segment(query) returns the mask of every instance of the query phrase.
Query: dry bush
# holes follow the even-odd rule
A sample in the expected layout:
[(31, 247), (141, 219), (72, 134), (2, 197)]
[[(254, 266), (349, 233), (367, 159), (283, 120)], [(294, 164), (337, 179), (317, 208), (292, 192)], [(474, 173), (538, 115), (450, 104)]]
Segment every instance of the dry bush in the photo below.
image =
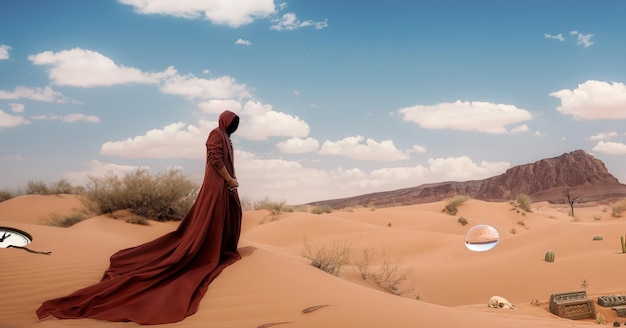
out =
[(516, 201), (518, 205), (518, 206), (526, 212), (532, 212), (531, 206), (531, 202), (529, 196), (525, 194), (520, 194), (516, 197)]
[[(406, 267), (400, 259), (395, 259), (388, 257), (384, 251), (378, 260), (380, 264), (375, 265), (376, 251), (373, 247), (366, 247), (361, 250), (361, 254), (354, 262), (354, 268), (363, 280), (367, 280), (377, 286), (381, 289), (396, 295), (405, 295), (414, 289), (414, 283), (408, 282), (414, 269), (411, 267)], [(311, 265), (336, 276), (339, 276), (345, 266), (349, 264), (354, 248), (352, 242), (340, 239), (335, 239), (324, 242), (320, 242), (313, 244), (305, 238), (302, 254), (305, 258), (311, 260)]]
[(151, 175), (144, 169), (139, 169), (122, 177), (112, 174), (102, 177), (90, 177), (86, 187), (85, 195), (89, 209), (99, 214), (111, 213), (117, 210), (129, 210), (136, 215), (154, 219), (159, 221), (176, 220), (181, 220), (193, 204), (197, 196), (198, 190), (196, 184), (183, 175), (180, 170), (172, 169), (165, 173), (160, 173), (156, 175)]
[(387, 256), (384, 251), (382, 255), (382, 263), (378, 266), (374, 266), (373, 262), (375, 254), (375, 250), (370, 247), (363, 249), (362, 257), (355, 262), (356, 268), (363, 280), (369, 280), (382, 289), (396, 295), (404, 295), (415, 289), (413, 283), (406, 284), (414, 270), (412, 267), (406, 267), (400, 259), (393, 259)]
[(63, 194), (76, 194), (78, 195), (84, 193), (84, 188), (79, 186), (75, 186), (65, 179), (60, 180), (47, 184), (40, 180), (34, 181), (28, 181), (24, 190), (24, 194), (54, 195)]
[(612, 208), (612, 216), (615, 217), (621, 217), (625, 209), (626, 211), (626, 200), (620, 200), (620, 201), (615, 203)]
[(69, 227), (74, 225), (86, 219), (88, 217), (83, 213), (77, 212), (73, 212), (68, 215), (61, 215), (57, 213), (51, 215), (49, 219), (43, 221), (47, 225), (61, 227)]
[(32, 180), (27, 182), (27, 184), (25, 188), (25, 194), (32, 195), (32, 194), (47, 195), (49, 194), (48, 186), (42, 181), (38, 181), (40, 180), (34, 181)]
[(459, 217), (457, 221), (462, 225), (464, 226), (468, 224), (468, 220), (467, 219), (463, 217)]
[(150, 225), (148, 219), (144, 217), (140, 216), (131, 216), (126, 219), (126, 222), (132, 224), (142, 225), (146, 226)]
[(367, 280), (372, 274), (371, 266), (374, 258), (375, 252), (374, 248), (367, 247), (362, 250), (362, 256), (356, 260), (355, 265), (357, 270), (359, 274), (363, 280)]
[(2, 191), (0, 191), (0, 202), (2, 202), (10, 199), (14, 197), (14, 196), (11, 192), (4, 190)]
[(317, 206), (313, 206), (310, 211), (313, 214), (319, 214), (328, 213), (332, 213), (333, 211), (332, 207), (328, 205), (315, 205)]
[(383, 263), (379, 268), (372, 276), (372, 280), (380, 287), (389, 292), (396, 295), (403, 295), (414, 289), (413, 285), (406, 286), (402, 287), (409, 278), (414, 269), (405, 267), (400, 259), (392, 259), (384, 257)]
[(459, 195), (452, 198), (446, 200), (447, 203), (442, 211), (447, 213), (451, 215), (456, 215), (458, 212), (458, 206), (462, 205), (465, 202), (470, 199), (470, 197), (465, 195)]
[(311, 261), (311, 265), (333, 275), (338, 276), (344, 268), (349, 262), (352, 251), (352, 243), (339, 239), (330, 240), (324, 243), (320, 242), (313, 244), (307, 239), (305, 237), (302, 253), (303, 256)]

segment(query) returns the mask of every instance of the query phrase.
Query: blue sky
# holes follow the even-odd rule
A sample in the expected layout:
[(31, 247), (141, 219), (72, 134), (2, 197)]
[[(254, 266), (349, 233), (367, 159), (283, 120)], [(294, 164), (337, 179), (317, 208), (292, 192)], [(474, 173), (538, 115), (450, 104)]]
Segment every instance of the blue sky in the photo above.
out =
[(626, 182), (626, 19), (626, 2), (620, 0), (596, 1), (362, 1), (186, 0), (53, 1), (18, 0), (0, 3), (0, 189), (16, 189), (31, 181), (53, 182), (63, 178), (82, 185), (88, 176), (128, 172), (142, 166), (157, 174), (175, 166), (200, 184), (204, 168), (204, 143), (220, 112), (228, 108), (241, 116), (241, 127), (233, 136), (241, 196), (253, 199), (269, 198), (295, 204), (416, 186), (426, 183), (482, 179), (503, 173), (511, 167), (581, 149), (600, 159), (621, 182)]

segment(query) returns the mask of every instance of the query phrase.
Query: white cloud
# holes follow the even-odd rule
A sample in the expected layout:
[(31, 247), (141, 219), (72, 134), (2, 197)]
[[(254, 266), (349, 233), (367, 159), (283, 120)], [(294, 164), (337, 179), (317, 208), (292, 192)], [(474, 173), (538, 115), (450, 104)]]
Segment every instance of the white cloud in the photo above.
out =
[(425, 153), (427, 150), (427, 148), (423, 146), (417, 145), (413, 145), (412, 149), (411, 150), (412, 152), (421, 153)]
[(229, 99), (225, 100), (219, 99), (214, 99), (199, 103), (198, 106), (204, 113), (219, 114), (226, 110), (229, 110), (233, 112), (238, 113), (242, 111), (242, 106), (240, 102), (235, 100)]
[(11, 49), (13, 49), (9, 46), (5, 45), (0, 45), (0, 60), (7, 60), (10, 58), (9, 51)]
[(247, 40), (245, 40), (240, 38), (236, 40), (235, 44), (238, 45), (252, 45), (251, 41)]
[(589, 139), (592, 140), (604, 140), (619, 136), (617, 132), (602, 132), (600, 133), (599, 133), (590, 137)]
[(529, 132), (529, 128), (527, 125), (523, 124), (524, 125), (520, 125), (510, 130), (510, 132), (514, 134), (523, 133)]
[(257, 101), (249, 101), (245, 104), (240, 116), (241, 120), (237, 134), (245, 139), (254, 140), (265, 140), (269, 137), (306, 137), (309, 133), (309, 127), (307, 123), (303, 121), (298, 117), (273, 110), (271, 105), (263, 104)]
[(570, 34), (573, 35), (577, 36), (577, 45), (583, 45), (585, 48), (590, 46), (594, 44), (595, 43), (591, 41), (591, 38), (595, 35), (591, 34), (583, 34), (577, 31), (571, 31)]
[[(372, 171), (370, 175), (370, 181), (378, 181), (377, 185), (397, 185), (398, 188), (410, 186), (417, 186), (426, 183), (430, 183), (448, 181), (464, 181), (484, 179), (504, 173), (511, 165), (506, 162), (488, 162), (474, 163), (469, 157), (464, 156), (460, 157), (438, 158), (429, 158), (427, 166), (418, 165), (411, 167), (397, 167), (385, 168)], [(400, 185), (404, 182), (404, 186)]]
[(553, 39), (558, 40), (562, 42), (565, 40), (562, 34), (560, 33), (556, 35), (544, 34), (544, 37), (548, 39)]
[[(253, 199), (262, 199), (267, 198), (284, 200), (292, 204), (298, 204), (316, 200), (319, 200), (320, 195), (328, 195), (328, 198), (334, 198), (343, 195), (339, 190), (346, 190), (347, 186), (333, 179), (332, 173), (322, 170), (304, 167), (299, 162), (276, 159), (262, 159), (251, 153), (235, 150), (235, 167), (238, 180), (240, 184), (239, 193), (242, 197), (249, 197)], [(289, 195), (288, 199), (283, 197)]]
[(465, 131), (474, 131), (488, 133), (504, 133), (521, 132), (519, 127), (511, 131), (507, 130), (506, 126), (512, 124), (532, 119), (532, 114), (524, 109), (520, 109), (513, 105), (497, 104), (486, 102), (462, 102), (458, 100), (453, 103), (442, 103), (431, 106), (427, 106), (417, 105), (400, 109), (397, 111), (403, 115), (403, 120), (417, 124), (423, 128), (430, 129), (449, 129)]
[(423, 184), (445, 181), (459, 181), (478, 180), (501, 174), (510, 167), (510, 163), (498, 162), (487, 162), (475, 163), (467, 157), (429, 159), (427, 165), (418, 165), (410, 167), (388, 167), (367, 172), (357, 168), (344, 169), (340, 167), (329, 170), (320, 170), (307, 167), (298, 162), (275, 159), (262, 159), (251, 153), (236, 150), (236, 167), (238, 179), (240, 183), (240, 195), (258, 199), (266, 198), (275, 199), (283, 199), (292, 204), (299, 204), (308, 202), (347, 197), (382, 191), (387, 191), (410, 187), (416, 187)]
[(91, 115), (86, 115), (79, 113), (72, 113), (74, 114), (62, 115), (50, 115), (52, 114), (44, 115), (38, 115), (30, 117), (36, 120), (58, 120), (67, 123), (74, 123), (80, 121), (84, 121), (94, 123), (99, 123), (100, 121), (99, 117)]
[(275, 8), (273, 0), (207, 0), (203, 1), (189, 0), (180, 0), (176, 1), (166, 0), (117, 0), (121, 3), (135, 7), (135, 12), (142, 14), (153, 14), (166, 15), (183, 18), (192, 19), (203, 18), (210, 21), (215, 24), (233, 27), (237, 27), (251, 23), (255, 20), (267, 17), (275, 13)]
[(443, 158), (429, 159), (429, 173), (432, 177), (436, 177), (434, 181), (464, 181), (488, 178), (497, 175), (504, 173), (510, 166), (510, 164), (506, 162), (491, 162), (483, 161), (479, 164), (475, 163), (469, 158), (465, 156), (452, 158)]
[(9, 105), (11, 109), (12, 112), (16, 113), (20, 113), (24, 112), (25, 108), (24, 104), (16, 103), (9, 103)]
[(308, 138), (304, 139), (300, 138), (293, 138), (277, 143), (276, 146), (281, 153), (298, 154), (311, 153), (316, 152), (319, 148), (319, 143), (316, 139), (312, 138)]
[(380, 142), (376, 142), (375, 140), (368, 138), (363, 145), (362, 141), (366, 138), (362, 136), (358, 135), (353, 137), (347, 137), (341, 140), (335, 142), (331, 141), (325, 141), (320, 149), (319, 154), (328, 155), (338, 155), (359, 160), (395, 161), (408, 159), (409, 157), (406, 152), (401, 151), (397, 149), (392, 140), (384, 140)]
[(61, 86), (86, 87), (107, 86), (118, 84), (133, 83), (153, 84), (159, 82), (162, 78), (173, 75), (177, 72), (172, 66), (162, 72), (154, 73), (146, 73), (136, 68), (121, 66), (117, 65), (113, 60), (95, 51), (78, 48), (69, 50), (65, 50), (55, 53), (51, 51), (47, 51), (27, 57), (36, 65), (48, 65), (52, 66), (49, 72), (49, 77), (54, 84)]
[(174, 75), (164, 81), (160, 88), (161, 92), (167, 94), (171, 94), (183, 96), (187, 98), (214, 99), (234, 99), (247, 98), (251, 97), (251, 92), (245, 84), (237, 84), (234, 78), (228, 76), (224, 76), (214, 79), (209, 79), (199, 78), (192, 75), (180, 76), (182, 75)]
[(626, 144), (613, 142), (609, 142), (599, 141), (597, 145), (592, 148), (593, 151), (605, 154), (612, 155), (626, 155)]
[(128, 158), (189, 158), (193, 159), (202, 158), (205, 151), (204, 141), (207, 137), (210, 130), (216, 127), (219, 123), (200, 120), (198, 126), (190, 125), (186, 126), (184, 122), (179, 122), (170, 124), (161, 129), (154, 129), (147, 132), (143, 135), (121, 141), (113, 141), (104, 143), (101, 147), (100, 154)]
[(580, 84), (573, 90), (565, 89), (550, 93), (551, 96), (561, 99), (561, 105), (556, 110), (566, 115), (572, 115), (574, 119), (594, 120), (609, 119), (626, 119), (626, 85), (618, 82), (609, 83), (600, 81), (590, 80)]
[(2, 110), (0, 110), (0, 129), (5, 128), (17, 127), (18, 126), (28, 124), (31, 122), (29, 121), (23, 117), (18, 115), (12, 115), (8, 113), (6, 113)]
[(88, 181), (88, 177), (104, 177), (108, 175), (112, 175), (123, 176), (136, 170), (141, 168), (148, 169), (144, 166), (140, 166), (120, 165), (112, 163), (106, 163), (95, 160), (91, 160), (87, 165), (86, 170), (82, 171), (69, 172), (64, 174), (64, 178), (74, 185), (85, 185)]
[(323, 21), (315, 21), (309, 20), (303, 21), (299, 21), (295, 13), (286, 13), (280, 18), (271, 19), (274, 25), (270, 26), (270, 29), (279, 31), (286, 30), (294, 30), (302, 28), (311, 26), (319, 30), (327, 27), (328, 25), (327, 20)]
[(55, 91), (51, 88), (47, 86), (43, 88), (30, 88), (19, 86), (12, 91), (8, 91), (0, 90), (0, 99), (5, 99), (12, 100), (24, 98), (39, 101), (59, 103), (65, 103), (69, 101), (69, 99), (59, 92)]

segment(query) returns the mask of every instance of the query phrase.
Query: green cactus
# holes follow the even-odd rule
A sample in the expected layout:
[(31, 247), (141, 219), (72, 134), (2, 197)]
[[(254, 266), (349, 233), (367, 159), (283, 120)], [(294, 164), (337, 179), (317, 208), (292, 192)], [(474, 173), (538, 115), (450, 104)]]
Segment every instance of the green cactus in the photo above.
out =
[(555, 254), (553, 250), (549, 250), (545, 252), (545, 257), (544, 257), (546, 262), (554, 262), (555, 256)]
[(621, 238), (621, 243), (622, 253), (626, 253), (626, 235), (622, 235)]

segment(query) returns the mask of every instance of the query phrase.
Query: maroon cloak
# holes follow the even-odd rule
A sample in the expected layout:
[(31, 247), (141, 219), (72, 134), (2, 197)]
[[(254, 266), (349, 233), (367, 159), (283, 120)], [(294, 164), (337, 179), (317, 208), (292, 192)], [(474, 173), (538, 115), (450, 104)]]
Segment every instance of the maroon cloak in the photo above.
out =
[(119, 251), (110, 258), (110, 266), (99, 283), (79, 290), (67, 296), (44, 302), (36, 312), (40, 319), (52, 315), (60, 319), (81, 318), (92, 318), (113, 321), (131, 321), (142, 324), (156, 324), (177, 322), (196, 312), (200, 301), (212, 280), (227, 266), (241, 258), (236, 249), (240, 234), (242, 210), (236, 189), (229, 191), (225, 179), (216, 171), (225, 166), (230, 175), (234, 178), (233, 151), (226, 128), (237, 119), (237, 115), (226, 110), (219, 118), (219, 127), (211, 131), (206, 143), (207, 153), (204, 181), (195, 202), (176, 230), (145, 244)]

